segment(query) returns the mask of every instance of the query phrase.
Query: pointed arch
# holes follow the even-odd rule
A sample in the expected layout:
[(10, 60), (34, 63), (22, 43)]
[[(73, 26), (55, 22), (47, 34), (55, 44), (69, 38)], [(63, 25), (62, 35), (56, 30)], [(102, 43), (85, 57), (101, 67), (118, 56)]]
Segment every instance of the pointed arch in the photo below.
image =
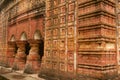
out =
[(20, 40), (24, 41), (22, 40), (27, 40), (27, 36), (25, 32), (22, 32), (20, 39)]
[(42, 38), (41, 34), (39, 30), (36, 30), (33, 37), (34, 37), (35, 40), (39, 39), (38, 40), (42, 39)]
[(13, 34), (10, 39), (10, 41), (13, 41), (11, 42), (15, 41), (15, 36)]

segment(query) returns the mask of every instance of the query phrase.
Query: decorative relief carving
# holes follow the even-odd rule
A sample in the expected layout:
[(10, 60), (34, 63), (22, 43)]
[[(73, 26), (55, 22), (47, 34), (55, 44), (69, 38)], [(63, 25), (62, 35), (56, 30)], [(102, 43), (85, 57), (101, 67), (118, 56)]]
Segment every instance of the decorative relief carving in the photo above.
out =
[(60, 11), (61, 13), (65, 13), (66, 9), (66, 6), (64, 5), (60, 7)]
[(58, 29), (53, 29), (53, 37), (57, 37), (58, 35)]
[(60, 36), (61, 38), (65, 37), (66, 33), (66, 29), (64, 28), (60, 28)]
[(58, 63), (56, 62), (52, 62), (52, 65), (53, 69), (57, 70), (58, 68)]
[(78, 37), (81, 38), (91, 38), (100, 37), (101, 33), (101, 30), (99, 29), (93, 29), (89, 30), (82, 30), (78, 31)]
[(97, 54), (93, 55), (94, 54), (90, 55), (91, 54), (87, 55), (78, 55), (78, 64), (88, 64), (86, 65), (92, 64), (96, 65), (101, 64), (101, 60), (102, 60), (100, 56), (101, 55), (95, 55)]
[(60, 55), (59, 56), (61, 60), (65, 60), (65, 50), (60, 50)]
[(54, 15), (58, 14), (59, 12), (59, 10), (58, 12), (59, 8), (55, 8), (53, 11)]
[(60, 3), (63, 3), (67, 0), (60, 0)]
[(59, 56), (58, 58), (59, 54), (58, 50), (53, 50), (52, 53), (53, 58), (55, 59), (59, 59)]
[(104, 23), (108, 24), (114, 26), (115, 26), (115, 19), (111, 17), (103, 15), (101, 18), (103, 24)]
[(84, 43), (79, 43), (79, 46), (78, 50), (97, 50), (99, 49), (102, 50), (100, 49), (105, 50), (115, 50), (115, 44), (114, 43), (110, 43), (100, 42), (99, 43), (95, 42), (88, 42)]
[(50, 49), (52, 44), (50, 43), (53, 41), (50, 40), (46, 40), (45, 44), (46, 48), (46, 49)]
[(74, 21), (75, 16), (72, 12), (72, 14), (69, 14), (68, 17), (68, 22), (70, 22)]
[(74, 52), (72, 51), (68, 51), (68, 59), (73, 60), (74, 58)]
[(50, 61), (46, 61), (46, 68), (50, 68), (51, 70), (52, 66), (52, 65)]
[(84, 7), (80, 7), (79, 9), (79, 13), (77, 14), (81, 15), (85, 14), (90, 13), (92, 12), (100, 9), (100, 4), (91, 4), (93, 5), (89, 5)]
[(65, 50), (65, 39), (60, 39), (60, 43), (59, 45), (60, 49), (59, 47), (60, 50)]
[(108, 29), (102, 28), (101, 31), (102, 36), (111, 38), (115, 38), (116, 34), (115, 36), (115, 30)]
[(51, 30), (47, 30), (46, 35), (47, 37), (51, 37), (52, 33)]
[(85, 43), (79, 43), (79, 48), (77, 49), (82, 50), (88, 50), (101, 49), (102, 48), (103, 50), (104, 46), (101, 45), (101, 44), (93, 42), (87, 42)]
[(30, 4), (26, 1), (28, 0), (22, 0), (18, 5), (18, 10), (17, 8), (18, 12), (19, 13), (26, 11), (28, 8), (28, 4)]
[(115, 14), (115, 12), (114, 7), (108, 4), (104, 3), (101, 4), (103, 4), (102, 9), (113, 14)]
[(53, 0), (53, 5), (56, 6), (58, 5), (58, 0)]
[(78, 4), (84, 3), (92, 0), (78, 0)]
[(50, 50), (46, 50), (45, 52), (46, 54), (46, 58), (50, 58), (51, 56)]
[(68, 42), (67, 44), (68, 50), (74, 50), (74, 46), (75, 48), (74, 43), (74, 39), (68, 39), (67, 43)]
[(74, 65), (72, 64), (68, 64), (67, 68), (68, 70), (68, 72), (73, 72), (74, 68)]
[[(15, 5), (13, 7), (9, 6), (12, 8), (10, 8), (8, 14), (9, 12), (9, 19), (10, 19), (16, 16), (29, 10), (40, 6), (43, 5), (44, 5), (44, 0), (20, 0), (22, 1), (18, 1), (16, 5), (16, 2), (12, 2), (14, 3), (10, 5)], [(28, 2), (29, 2), (29, 3), (28, 4)], [(42, 9), (41, 8), (41, 10), (42, 10)]]
[(29, 4), (30, 8), (33, 8), (41, 6), (41, 4), (44, 4), (44, 0), (29, 0)]
[(68, 7), (69, 7), (69, 11), (74, 11), (75, 9), (75, 3), (70, 3)]
[(65, 24), (66, 20), (66, 16), (65, 15), (60, 17), (60, 22), (61, 24)]
[(59, 40), (53, 40), (53, 49), (55, 49), (55, 50), (59, 48)]
[(47, 1), (46, 4), (46, 9), (48, 9), (48, 11), (51, 7), (51, 1)]
[(51, 25), (52, 19), (48, 19), (47, 21), (46, 19), (46, 27), (50, 27), (52, 24)]
[(106, 49), (109, 50), (115, 50), (115, 43), (106, 43)]
[(68, 29), (68, 37), (73, 37), (74, 35), (74, 27), (73, 26), (69, 26)]
[(54, 18), (53, 19), (54, 25), (57, 25), (59, 22), (58, 17)]
[(61, 62), (60, 65), (60, 71), (65, 71), (65, 63)]
[(79, 27), (88, 26), (98, 24), (101, 22), (101, 17), (99, 16), (91, 16), (93, 17), (86, 18), (82, 18), (78, 20)]
[(46, 15), (46, 17), (50, 17), (52, 15), (52, 11), (51, 10), (47, 10)]

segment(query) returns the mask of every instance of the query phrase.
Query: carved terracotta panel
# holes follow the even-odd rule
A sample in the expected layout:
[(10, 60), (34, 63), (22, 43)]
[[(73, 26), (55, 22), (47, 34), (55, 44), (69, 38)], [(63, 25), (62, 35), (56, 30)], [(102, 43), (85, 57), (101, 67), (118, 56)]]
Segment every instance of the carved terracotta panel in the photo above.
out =
[(65, 43), (66, 43), (65, 39), (60, 39), (59, 49), (61, 50), (65, 50)]
[(66, 36), (66, 29), (64, 28), (60, 28), (60, 37), (63, 38)]
[(69, 3), (69, 7), (68, 5), (69, 8), (69, 11), (74, 11), (75, 9), (75, 3), (73, 2), (74, 3)]
[(65, 63), (64, 62), (60, 62), (60, 71), (65, 71)]
[(65, 60), (65, 50), (60, 50), (60, 52), (59, 56), (61, 60)]
[(60, 11), (61, 13), (65, 13), (66, 9), (66, 6), (64, 5), (60, 7)]
[(75, 45), (74, 44), (74, 39), (68, 39), (67, 43), (68, 42), (67, 44), (68, 50), (74, 50)]
[(73, 72), (74, 70), (74, 65), (72, 64), (68, 64), (67, 68), (68, 70), (68, 72)]

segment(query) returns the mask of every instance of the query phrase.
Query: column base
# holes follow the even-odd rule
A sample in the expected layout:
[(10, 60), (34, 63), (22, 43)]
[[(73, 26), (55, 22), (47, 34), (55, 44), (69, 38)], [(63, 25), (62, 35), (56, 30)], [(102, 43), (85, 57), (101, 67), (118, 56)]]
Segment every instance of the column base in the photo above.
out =
[(38, 73), (39, 69), (40, 71), (41, 61), (39, 55), (34, 54), (30, 54), (29, 56), (28, 54), (27, 60), (27, 64), (26, 62), (24, 73), (33, 74), (34, 73)]
[(25, 64), (25, 62), (21, 62), (23, 61), (19, 62), (21, 61), (14, 63), (12, 69), (15, 70), (24, 70)]
[(17, 54), (17, 58), (16, 56), (12, 69), (13, 67), (13, 70), (24, 70), (26, 62), (26, 55), (24, 54), (25, 55), (21, 55), (21, 58), (19, 54), (19, 57)]
[(8, 67), (7, 60), (5, 56), (3, 56), (2, 59), (1, 65), (5, 67)]
[(16, 58), (12, 57), (7, 57), (7, 65), (8, 67), (12, 67), (14, 62), (14, 59)]

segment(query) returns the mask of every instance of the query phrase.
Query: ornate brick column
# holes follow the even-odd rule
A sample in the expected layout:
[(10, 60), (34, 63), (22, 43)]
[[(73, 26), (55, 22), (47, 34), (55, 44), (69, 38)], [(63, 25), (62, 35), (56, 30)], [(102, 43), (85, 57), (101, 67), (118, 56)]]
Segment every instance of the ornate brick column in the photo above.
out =
[(15, 53), (16, 47), (16, 43), (14, 42), (8, 42), (8, 47), (6, 55), (6, 62), (7, 66), (12, 67), (12, 65), (13, 65), (16, 52)]
[(18, 70), (23, 70), (25, 66), (26, 60), (26, 56), (27, 56), (25, 52), (26, 50), (26, 46), (27, 42), (25, 41), (18, 41), (17, 43), (16, 41), (18, 48), (17, 53), (15, 57), (14, 66), (13, 64), (13, 69)]
[(29, 40), (29, 41), (31, 48), (29, 52), (29, 55), (27, 57), (27, 61), (24, 72), (27, 73), (38, 73), (39, 69), (40, 69), (41, 59), (40, 55), (39, 54), (39, 50), (40, 52), (39, 48), (40, 44), (40, 40)]

